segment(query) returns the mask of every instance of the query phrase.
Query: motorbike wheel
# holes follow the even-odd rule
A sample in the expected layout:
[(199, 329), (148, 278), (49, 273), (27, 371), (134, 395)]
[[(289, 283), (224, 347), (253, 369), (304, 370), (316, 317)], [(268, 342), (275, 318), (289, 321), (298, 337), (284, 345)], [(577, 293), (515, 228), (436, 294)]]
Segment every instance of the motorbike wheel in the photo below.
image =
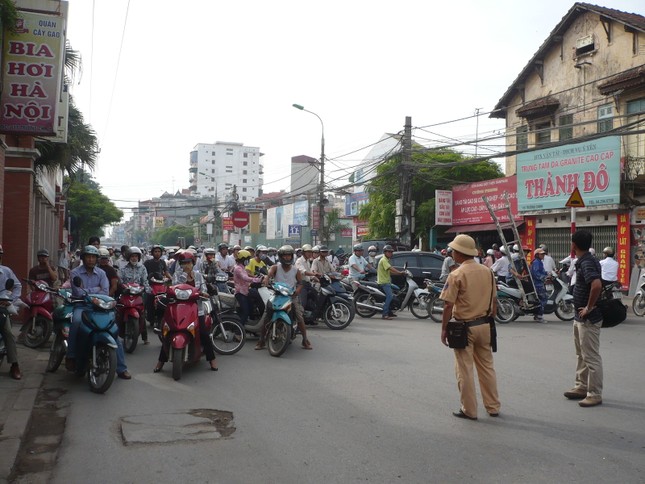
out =
[(278, 357), (282, 355), (286, 350), (291, 341), (291, 326), (282, 320), (278, 319), (270, 325), (267, 337), (267, 344), (269, 353), (271, 356)]
[(51, 336), (52, 328), (52, 322), (41, 316), (36, 316), (35, 321), (30, 325), (29, 329), (24, 332), (25, 336), (24, 345), (30, 348), (37, 348), (45, 345)]
[(231, 355), (237, 353), (244, 345), (246, 341), (246, 332), (238, 320), (234, 319), (230, 316), (226, 317), (222, 317), (221, 324), (213, 324), (212, 330), (210, 335), (213, 343), (215, 352), (222, 355)]
[(564, 321), (570, 321), (574, 319), (575, 313), (575, 306), (572, 300), (566, 301), (562, 300), (555, 309), (555, 313), (558, 318)]
[(183, 366), (183, 349), (179, 348), (175, 348), (171, 351), (173, 351), (173, 362), (172, 375), (174, 380), (177, 381), (181, 379)]
[(55, 337), (54, 341), (50, 350), (50, 354), (48, 362), (46, 369), (47, 372), (55, 372), (59, 367), (64, 357), (66, 352), (65, 348), (64, 339), (61, 333), (57, 333)]
[(347, 303), (338, 301), (330, 304), (325, 307), (323, 315), (323, 319), (325, 323), (330, 329), (337, 330), (341, 330), (346, 328), (352, 322), (354, 314), (353, 308)]
[(127, 321), (125, 326), (124, 339), (123, 345), (124, 349), (127, 353), (133, 353), (137, 347), (139, 336), (139, 321), (133, 317), (129, 317)]
[(90, 361), (87, 377), (89, 386), (92, 392), (101, 394), (106, 392), (110, 387), (114, 380), (116, 373), (117, 358), (116, 357), (116, 350), (104, 344), (98, 344), (96, 347), (96, 362)]
[(422, 319), (426, 319), (430, 317), (429, 305), (431, 301), (429, 294), (424, 294), (417, 298), (412, 299), (409, 304), (409, 309), (412, 314), (417, 318)]
[(374, 301), (370, 294), (362, 292), (355, 297), (355, 313), (364, 318), (370, 318), (375, 315), (378, 311), (372, 309), (359, 307), (358, 304), (359, 302), (365, 304), (374, 305)]
[(495, 319), (498, 323), (505, 324), (509, 323), (514, 320), (519, 316), (519, 311), (517, 307), (514, 302), (507, 298), (498, 298), (496, 315)]
[(444, 301), (439, 298), (438, 295), (430, 296), (432, 299), (428, 303), (428, 309), (429, 315), (432, 320), (437, 323), (441, 323), (442, 321), (444, 306)]
[(637, 316), (642, 317), (645, 315), (645, 296), (641, 293), (639, 293), (634, 296), (632, 304), (632, 310)]

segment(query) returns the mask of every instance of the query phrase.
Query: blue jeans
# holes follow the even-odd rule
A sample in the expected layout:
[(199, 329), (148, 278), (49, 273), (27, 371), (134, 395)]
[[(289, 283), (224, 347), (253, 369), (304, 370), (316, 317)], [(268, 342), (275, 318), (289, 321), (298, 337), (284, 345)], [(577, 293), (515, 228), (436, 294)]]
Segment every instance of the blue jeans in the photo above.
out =
[(381, 287), (386, 296), (385, 301), (383, 307), (382, 315), (385, 316), (389, 315), (390, 311), (390, 307), (393, 297), (392, 284), (388, 283), (386, 284), (382, 284)]

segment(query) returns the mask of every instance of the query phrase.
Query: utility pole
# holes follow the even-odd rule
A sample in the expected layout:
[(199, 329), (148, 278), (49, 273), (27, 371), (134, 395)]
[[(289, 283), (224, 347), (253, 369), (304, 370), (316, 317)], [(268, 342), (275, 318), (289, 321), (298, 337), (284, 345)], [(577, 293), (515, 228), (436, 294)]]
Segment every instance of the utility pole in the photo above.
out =
[(400, 184), (400, 198), (397, 202), (396, 213), (396, 231), (401, 241), (407, 245), (411, 245), (412, 235), (414, 228), (414, 203), (412, 199), (411, 174), (411, 166), (410, 168), (412, 149), (412, 144), (411, 117), (407, 116), (405, 119), (404, 132), (402, 140), (402, 154)]
[(476, 123), (476, 129), (475, 148), (475, 158), (477, 158), (478, 154), (478, 139), (479, 115), (481, 108), (477, 108), (475, 109)]

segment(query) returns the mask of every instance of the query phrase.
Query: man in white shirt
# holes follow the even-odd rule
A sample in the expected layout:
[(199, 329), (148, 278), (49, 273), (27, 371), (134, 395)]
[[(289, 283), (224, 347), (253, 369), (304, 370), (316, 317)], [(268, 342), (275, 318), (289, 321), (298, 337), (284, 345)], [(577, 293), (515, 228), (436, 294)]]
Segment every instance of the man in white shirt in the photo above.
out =
[(359, 280), (365, 277), (366, 269), (372, 269), (371, 265), (363, 256), (363, 246), (360, 244), (356, 244), (353, 248), (353, 255), (350, 257), (348, 262), (349, 266), (349, 276), (354, 280)]
[(605, 258), (600, 261), (601, 269), (601, 280), (612, 282), (617, 281), (617, 275), (619, 267), (619, 263), (614, 259), (614, 252), (613, 248), (609, 247), (605, 247), (603, 251)]
[(215, 259), (218, 266), (223, 272), (233, 272), (235, 267), (235, 261), (232, 255), (228, 255), (228, 245), (225, 243), (220, 243), (218, 246), (218, 252)]
[(542, 260), (545, 271), (550, 277), (556, 269), (556, 264), (553, 258), (549, 255), (547, 247), (545, 244), (540, 244), (540, 248), (545, 252), (543, 260)]

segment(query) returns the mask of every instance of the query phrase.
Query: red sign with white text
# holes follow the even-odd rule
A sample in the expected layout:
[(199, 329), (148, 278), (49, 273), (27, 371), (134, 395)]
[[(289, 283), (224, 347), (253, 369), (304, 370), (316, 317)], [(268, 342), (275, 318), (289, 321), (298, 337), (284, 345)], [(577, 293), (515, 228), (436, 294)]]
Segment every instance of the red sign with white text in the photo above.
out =
[(494, 222), (481, 196), (486, 196), (501, 223), (509, 220), (504, 209), (507, 205), (502, 195), (507, 191), (512, 213), (516, 221), (523, 218), (518, 214), (517, 199), (517, 179), (515, 175), (510, 177), (506, 177), (467, 184), (454, 186), (452, 190), (453, 205), (452, 214), (452, 225), (488, 224)]
[(228, 231), (233, 231), (235, 227), (233, 223), (232, 217), (223, 217), (222, 220), (223, 230)]

